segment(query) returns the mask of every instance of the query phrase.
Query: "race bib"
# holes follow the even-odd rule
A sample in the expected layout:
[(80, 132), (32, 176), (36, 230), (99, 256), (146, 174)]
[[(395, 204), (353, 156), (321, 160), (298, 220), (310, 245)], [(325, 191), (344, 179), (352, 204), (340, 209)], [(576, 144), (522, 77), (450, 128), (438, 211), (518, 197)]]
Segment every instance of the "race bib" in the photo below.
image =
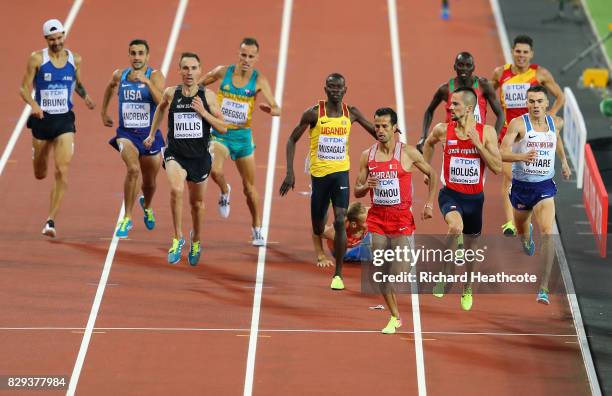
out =
[(479, 183), (480, 179), (480, 158), (451, 157), (449, 167), (449, 181), (453, 183), (470, 185)]
[(50, 114), (61, 114), (69, 112), (68, 103), (68, 91), (65, 87), (60, 89), (51, 89), (41, 90), (40, 93), (41, 101), (40, 106), (43, 111)]
[(174, 114), (174, 139), (184, 139), (203, 138), (203, 125), (201, 117), (197, 113), (191, 112), (178, 112)]
[(122, 114), (124, 126), (127, 128), (146, 128), (150, 126), (150, 103), (137, 103), (124, 102), (122, 105)]
[(221, 105), (221, 111), (223, 115), (224, 121), (231, 124), (242, 126), (247, 124), (248, 118), (249, 108), (249, 104), (247, 103), (235, 101), (228, 98), (223, 98)]
[(319, 160), (324, 160), (341, 161), (345, 160), (346, 156), (346, 149), (347, 144), (346, 137), (340, 136), (319, 135), (318, 148), (317, 152), (317, 156)]
[(401, 203), (399, 180), (398, 178), (393, 178), (389, 179), (379, 179), (377, 186), (373, 190), (373, 203), (379, 205), (397, 205)]
[(528, 83), (509, 83), (503, 85), (503, 92), (506, 108), (527, 108), (527, 90), (532, 86)]

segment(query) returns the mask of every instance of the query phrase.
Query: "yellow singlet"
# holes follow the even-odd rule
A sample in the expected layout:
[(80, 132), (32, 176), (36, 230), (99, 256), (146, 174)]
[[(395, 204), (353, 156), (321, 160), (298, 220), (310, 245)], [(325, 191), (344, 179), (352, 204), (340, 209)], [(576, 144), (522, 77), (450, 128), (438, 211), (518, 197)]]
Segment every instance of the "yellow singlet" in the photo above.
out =
[(327, 117), (325, 106), (326, 101), (319, 101), (319, 115), (316, 125), (310, 131), (310, 175), (317, 177), (322, 177), (332, 173), (349, 170), (350, 164), (348, 150), (348, 142), (351, 126), (349, 111), (345, 103), (342, 104), (342, 115), (339, 117)]

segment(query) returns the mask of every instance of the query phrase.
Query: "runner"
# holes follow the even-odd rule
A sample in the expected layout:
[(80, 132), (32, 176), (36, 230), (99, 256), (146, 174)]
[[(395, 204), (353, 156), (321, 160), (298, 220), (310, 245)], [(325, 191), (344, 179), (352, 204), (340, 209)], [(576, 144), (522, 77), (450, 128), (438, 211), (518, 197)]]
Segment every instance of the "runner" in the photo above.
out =
[(417, 145), (417, 149), (422, 152), (422, 147), (425, 140), (430, 129), (435, 110), (442, 101), (446, 102), (446, 123), (451, 122), (450, 101), (451, 96), (455, 89), (462, 87), (472, 87), (478, 95), (478, 104), (474, 110), (474, 116), (477, 122), (486, 124), (487, 102), (488, 102), (496, 116), (495, 130), (499, 134), (504, 124), (504, 113), (497, 97), (495, 90), (489, 81), (485, 78), (472, 75), (475, 69), (473, 56), (468, 52), (461, 52), (455, 57), (454, 68), (456, 76), (440, 86), (435, 93), (433, 98), (425, 112), (423, 122), (422, 137)]
[(287, 143), (287, 173), (279, 191), (282, 197), (290, 190), (294, 188), (295, 180), (293, 165), (296, 144), (306, 130), (310, 128), (310, 171), (312, 182), (311, 207), (311, 219), (314, 234), (320, 236), (324, 232), (330, 200), (334, 211), (334, 231), (335, 272), (331, 285), (332, 290), (343, 290), (342, 269), (343, 260), (346, 250), (346, 238), (345, 219), (350, 195), (348, 142), (352, 123), (356, 121), (372, 135), (376, 136), (375, 127), (366, 120), (357, 108), (342, 102), (347, 89), (344, 77), (336, 72), (328, 76), (324, 87), (328, 100), (322, 101), (304, 112), (299, 123), (294, 129)]
[(273, 96), (268, 80), (254, 67), (259, 57), (259, 44), (255, 38), (244, 38), (240, 45), (238, 62), (234, 65), (224, 66), (218, 66), (209, 72), (199, 81), (207, 86), (221, 79), (217, 99), (224, 119), (229, 127), (228, 133), (220, 133), (213, 128), (212, 135), (212, 150), (214, 157), (211, 175), (216, 184), (221, 188), (221, 194), (218, 202), (220, 215), (226, 219), (230, 213), (230, 200), (231, 186), (226, 182), (223, 170), (224, 161), (229, 157), (234, 161), (242, 179), (243, 189), (251, 215), (252, 225), (252, 245), (257, 246), (262, 246), (266, 244), (261, 232), (261, 217), (259, 211), (259, 196), (255, 186), (256, 163), (254, 154), (255, 146), (251, 126), (253, 112), (258, 92), (262, 94), (266, 103), (259, 104), (261, 110), (273, 116), (279, 116), (281, 111)]
[(115, 235), (120, 238), (127, 238), (129, 231), (132, 227), (132, 211), (138, 192), (138, 182), (142, 173), (142, 184), (141, 188), (143, 193), (139, 198), (140, 204), (144, 211), (144, 224), (149, 231), (156, 225), (151, 203), (156, 187), (156, 179), (161, 163), (161, 150), (164, 145), (164, 141), (160, 130), (155, 131), (156, 138), (155, 143), (150, 150), (145, 148), (143, 144), (144, 139), (149, 135), (151, 123), (157, 105), (162, 98), (165, 79), (161, 71), (152, 69), (148, 64), (149, 56), (149, 44), (144, 40), (136, 39), (129, 42), (128, 51), (131, 68), (115, 70), (105, 90), (101, 115), (103, 124), (108, 127), (113, 127), (113, 120), (108, 114), (107, 110), (114, 91), (118, 89), (119, 119), (119, 125), (116, 131), (116, 136), (111, 139), (109, 143), (120, 152), (121, 157), (127, 168), (127, 172), (124, 181), (124, 196), (125, 216), (120, 222)]
[[(438, 200), (440, 209), (448, 226), (448, 235), (451, 240), (456, 240), (458, 245), (462, 245), (465, 235), (467, 249), (475, 250), (477, 239), (481, 232), (484, 197), (483, 190), (485, 164), (495, 175), (501, 171), (502, 163), (493, 127), (477, 123), (473, 114), (473, 109), (477, 104), (477, 95), (471, 87), (461, 87), (452, 94), (450, 107), (452, 118), (451, 123), (441, 123), (435, 126), (425, 142), (423, 155), (427, 163), (431, 163), (434, 147), (439, 142), (443, 143), (443, 167), (441, 175), (443, 186), (439, 193)], [(470, 310), (473, 303), (471, 276), (475, 264), (471, 259), (467, 264), (468, 281), (463, 287), (463, 292), (460, 300), (462, 309)], [(445, 290), (445, 283), (438, 283), (434, 288), (434, 296), (443, 297)], [(449, 275), (454, 269), (453, 262), (445, 262), (444, 273)]]
[[(367, 224), (371, 237), (371, 251), (401, 248), (415, 249), (414, 236), (415, 225), (411, 210), (412, 202), (412, 172), (415, 167), (429, 178), (429, 192), (422, 213), (422, 220), (432, 218), (433, 202), (437, 185), (433, 170), (414, 146), (403, 144), (394, 138), (397, 128), (397, 116), (394, 110), (389, 108), (380, 108), (375, 113), (374, 124), (376, 129), (378, 142), (362, 153), (360, 161), (359, 173), (355, 186), (355, 197), (360, 198), (369, 192), (372, 206), (367, 215)], [(393, 334), (402, 324), (393, 285), (385, 281), (381, 286), (381, 291), (391, 314), (389, 322), (381, 331), (385, 334)], [(385, 272), (395, 274), (406, 272), (410, 262), (394, 260), (387, 263)]]
[(209, 150), (210, 129), (213, 125), (217, 131), (223, 133), (227, 130), (213, 92), (197, 85), (201, 74), (200, 59), (196, 53), (185, 52), (180, 55), (179, 67), (183, 84), (166, 89), (154, 115), (149, 135), (142, 144), (150, 150), (156, 139), (156, 132), (168, 108), (168, 144), (163, 153), (164, 163), (171, 190), (170, 200), (174, 229), (172, 245), (168, 253), (168, 262), (174, 264), (179, 262), (185, 241), (182, 232), (182, 210), (185, 181), (187, 181), (193, 226), (190, 236), (189, 263), (194, 266), (198, 263), (201, 252), (201, 238), (200, 231), (204, 215), (204, 205), (203, 201), (206, 187), (206, 182), (210, 172), (212, 160)]
[[(532, 38), (526, 35), (519, 35), (514, 39), (512, 53), (513, 63), (500, 66), (494, 70), (492, 80), (494, 89), (499, 89), (501, 104), (505, 113), (505, 124), (498, 140), (500, 144), (510, 122), (517, 117), (527, 113), (527, 91), (529, 87), (536, 85), (542, 85), (556, 98), (549, 111), (549, 115), (555, 115), (563, 106), (565, 100), (563, 92), (549, 71), (543, 67), (536, 64), (530, 64), (534, 54)], [(503, 235), (516, 236), (516, 228), (513, 222), (513, 209), (508, 197), (512, 175), (512, 166), (504, 163), (502, 179), (502, 197), (506, 222), (502, 226)]]
[[(83, 100), (90, 110), (95, 108), (95, 104), (84, 88), (81, 77), (81, 69), (82, 59), (80, 55), (64, 48), (65, 29), (58, 19), (50, 19), (43, 24), (43, 34), (48, 47), (42, 50), (35, 51), (30, 55), (20, 91), (21, 97), (32, 109), (26, 125), (32, 130), (33, 164), (35, 178), (41, 180), (47, 176), (49, 153), (53, 151), (55, 167), (55, 179), (51, 192), (49, 213), (41, 234), (54, 238), (56, 234), (55, 221), (62, 199), (67, 188), (68, 170), (74, 152), (75, 116), (72, 111), (73, 103), (72, 98), (74, 90)], [(35, 99), (31, 97), (32, 85), (35, 89)]]
[(547, 114), (548, 102), (546, 87), (537, 85), (527, 89), (527, 99), (528, 113), (511, 121), (501, 146), (503, 161), (512, 162), (512, 186), (509, 198), (513, 207), (514, 220), (520, 235), (523, 249), (528, 256), (535, 255), (535, 244), (532, 237), (533, 227), (530, 220), (533, 212), (542, 236), (542, 275), (536, 301), (550, 305), (548, 283), (554, 257), (553, 225), (555, 217), (555, 206), (554, 199), (557, 189), (553, 179), (555, 171), (555, 153), (560, 157), (562, 165), (562, 175), (567, 180), (572, 175), (565, 154), (560, 131), (563, 126), (563, 119)]

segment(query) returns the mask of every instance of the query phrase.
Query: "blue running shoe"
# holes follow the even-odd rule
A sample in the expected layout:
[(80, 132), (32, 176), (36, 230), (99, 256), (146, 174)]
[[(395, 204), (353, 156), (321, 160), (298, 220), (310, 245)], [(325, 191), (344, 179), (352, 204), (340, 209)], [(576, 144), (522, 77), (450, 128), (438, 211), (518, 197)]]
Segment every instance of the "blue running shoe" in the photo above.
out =
[(150, 208), (145, 208), (144, 203), (145, 205), (145, 201), (144, 196), (140, 196), (139, 201), (142, 208), (144, 212), (144, 223), (146, 227), (148, 230), (152, 230), (155, 226), (155, 220), (153, 212), (154, 211)]
[(548, 305), (551, 303), (550, 302), (548, 294), (548, 290), (545, 288), (540, 288), (537, 294), (537, 298), (536, 300), (537, 302), (543, 304)]
[(188, 260), (190, 265), (195, 266), (198, 264), (200, 258), (201, 252), (201, 245), (200, 241), (193, 241), (192, 232), (190, 232), (190, 245), (191, 245), (188, 256)]
[(127, 238), (129, 232), (132, 228), (133, 224), (130, 218), (124, 217), (119, 223), (117, 230), (115, 235), (119, 238)]
[(444, 20), (449, 20), (450, 18), (450, 11), (448, 6), (443, 6), (442, 8), (441, 15), (441, 19)]
[(168, 254), (168, 262), (171, 264), (175, 264), (179, 262), (181, 258), (182, 248), (184, 246), (185, 242), (184, 238), (179, 239), (181, 240), (175, 239), (173, 239), (171, 248), (169, 249)]
[(530, 224), (529, 233), (529, 240), (527, 241), (522, 241), (522, 246), (525, 253), (529, 256), (533, 256), (535, 253), (535, 243), (533, 239), (533, 226), (534, 225)]

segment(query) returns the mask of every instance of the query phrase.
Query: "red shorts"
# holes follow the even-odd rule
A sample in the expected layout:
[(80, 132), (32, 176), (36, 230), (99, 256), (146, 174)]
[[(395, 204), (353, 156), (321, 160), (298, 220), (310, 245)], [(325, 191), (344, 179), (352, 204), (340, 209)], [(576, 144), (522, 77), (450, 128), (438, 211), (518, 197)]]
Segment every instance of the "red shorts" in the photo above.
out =
[(368, 227), (369, 232), (382, 235), (412, 235), (415, 229), (415, 225), (412, 213), (410, 209), (398, 209), (394, 207), (388, 207), (374, 206), (369, 209), (366, 222)]
[(498, 138), (498, 145), (501, 146), (502, 141), (507, 131), (507, 126), (503, 126), (500, 132), (500, 134)]

